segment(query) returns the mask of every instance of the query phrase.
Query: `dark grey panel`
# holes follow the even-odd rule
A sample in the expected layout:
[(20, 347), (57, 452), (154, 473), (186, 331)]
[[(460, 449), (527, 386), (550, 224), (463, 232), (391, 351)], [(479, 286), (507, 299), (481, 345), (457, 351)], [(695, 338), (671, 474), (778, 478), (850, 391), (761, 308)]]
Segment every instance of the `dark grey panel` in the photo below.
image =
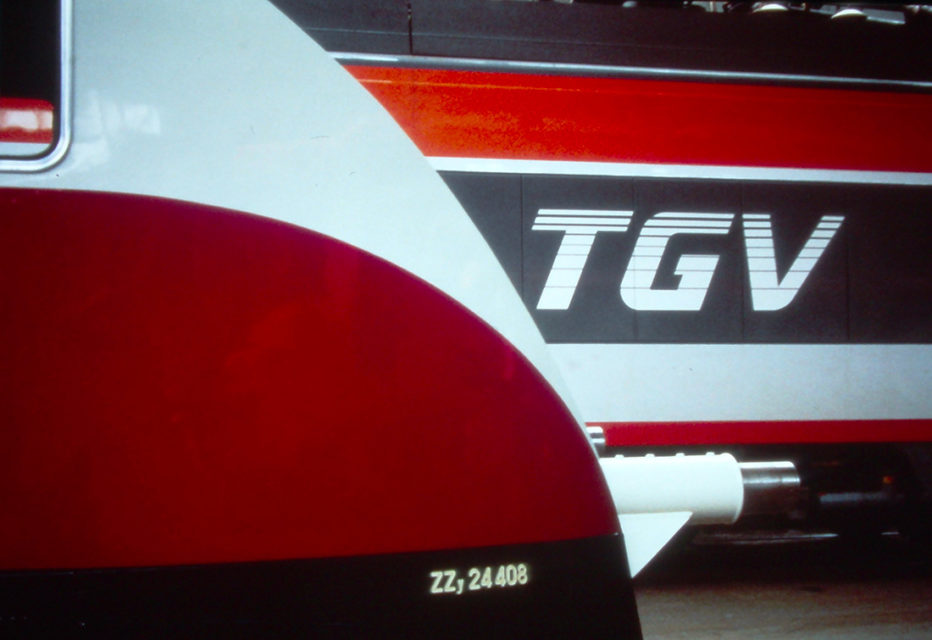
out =
[(324, 48), (331, 51), (350, 51), (363, 53), (410, 54), (408, 9), (406, 0), (271, 0), (277, 7), (320, 44)]
[(860, 193), (861, 210), (856, 233), (851, 242), (851, 340), (861, 342), (907, 341), (929, 342), (932, 337), (932, 189), (879, 187)]
[[(932, 341), (932, 189), (926, 187), (590, 177), (446, 174), (448, 183), (477, 223), (517, 287), (544, 336), (549, 342), (834, 343), (856, 342), (893, 343)], [(681, 221), (668, 223), (679, 231), (659, 241), (660, 261), (647, 286), (653, 291), (676, 291), (684, 284), (676, 269), (684, 257), (703, 256), (716, 260), (698, 310), (648, 310), (623, 298), (621, 286), (640, 236), (654, 215), (674, 212)], [(577, 282), (563, 287), (572, 295), (554, 308), (539, 308), (540, 300), (565, 234), (561, 229), (532, 229), (541, 209), (566, 209), (569, 217), (590, 210), (633, 211), (627, 230), (597, 231), (590, 247), (580, 249), (584, 258)], [(689, 214), (716, 214), (731, 222), (726, 234), (691, 233)], [(754, 259), (757, 275), (752, 279), (748, 261)], [(750, 231), (752, 221), (757, 223), (756, 238)], [(797, 276), (786, 275), (795, 263)]]
[(755, 310), (750, 292), (749, 274), (746, 263), (742, 266), (743, 288), (748, 294), (744, 305), (745, 339), (756, 342), (841, 342), (848, 339), (848, 301), (847, 240), (858, 224), (858, 216), (855, 210), (858, 200), (857, 188), (841, 186), (819, 186), (778, 183), (748, 186), (743, 189), (744, 214), (770, 214), (773, 235), (778, 281), (785, 281), (786, 274), (824, 215), (844, 216), (841, 225), (814, 265), (798, 291), (786, 307), (778, 310)]
[(444, 173), (443, 177), (448, 186), (466, 210), (499, 260), (518, 292), (522, 294), (522, 265), (521, 180), (519, 176), (461, 173)]
[(414, 54), (559, 62), (569, 61), (612, 64), (646, 64), (648, 59), (634, 37), (638, 26), (650, 26), (633, 23), (615, 7), (575, 6), (560, 3), (500, 2), (481, 0), (444, 1), (414, 0), (412, 30)]

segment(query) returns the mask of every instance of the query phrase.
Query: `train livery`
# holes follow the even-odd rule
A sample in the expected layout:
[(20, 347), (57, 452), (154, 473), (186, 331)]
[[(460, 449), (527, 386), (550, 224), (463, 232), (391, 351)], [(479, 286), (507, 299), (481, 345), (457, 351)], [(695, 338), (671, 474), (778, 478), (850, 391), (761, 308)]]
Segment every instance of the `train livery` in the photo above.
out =
[[(684, 522), (730, 522), (762, 505), (766, 517), (799, 511), (825, 523), (849, 513), (920, 530), (932, 493), (929, 315), (930, 110), (929, 12), (922, 7), (836, 18), (815, 10), (757, 11), (751, 3), (688, 3), (660, 8), (626, 3), (492, 0), (242, 0), (214, 3), (17, 0), (0, 2), (0, 245), (2, 360), (0, 379), (0, 635), (14, 637), (641, 637), (631, 577)], [(640, 453), (709, 452), (719, 455), (641, 457)]]
[(217, 3), (3, 2), (0, 8), (2, 58), (2, 345), (0, 505), (0, 635), (7, 637), (444, 637), (641, 636), (618, 519), (591, 443), (563, 397), (548, 383), (545, 345), (486, 244), (441, 180), (377, 103), (278, 9), (264, 0)]
[(932, 79), (928, 40), (931, 17), (928, 7), (821, 7), (744, 3), (525, 2), (514, 0), (464, 0), (360, 3), (371, 10), (346, 13), (327, 2), (283, 2), (279, 3), (387, 108), (446, 181), (491, 246), (537, 324), (589, 427), (603, 432), (610, 453), (729, 451), (740, 460), (790, 459), (798, 466), (806, 489), (803, 510), (824, 524), (849, 515), (860, 522), (873, 504), (877, 523), (889, 519), (898, 504), (925, 513), (930, 495), (932, 280), (929, 207), (932, 203)]

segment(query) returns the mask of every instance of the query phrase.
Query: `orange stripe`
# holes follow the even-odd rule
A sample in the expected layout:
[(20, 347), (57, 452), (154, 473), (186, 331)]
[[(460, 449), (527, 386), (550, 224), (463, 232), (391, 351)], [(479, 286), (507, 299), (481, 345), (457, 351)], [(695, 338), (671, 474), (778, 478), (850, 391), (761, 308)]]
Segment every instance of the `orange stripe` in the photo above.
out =
[(919, 172), (932, 171), (928, 142), (932, 137), (932, 95), (617, 78), (600, 78), (404, 68), (348, 66), (348, 70), (385, 106), (426, 156), (591, 161)]

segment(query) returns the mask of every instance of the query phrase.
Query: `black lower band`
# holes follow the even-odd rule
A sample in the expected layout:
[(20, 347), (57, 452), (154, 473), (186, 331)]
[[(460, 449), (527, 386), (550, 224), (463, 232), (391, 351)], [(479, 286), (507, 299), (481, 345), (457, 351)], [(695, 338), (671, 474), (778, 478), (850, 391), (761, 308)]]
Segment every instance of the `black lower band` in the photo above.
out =
[(620, 537), (608, 536), (582, 540), (447, 551), (324, 559), (136, 569), (10, 572), (0, 573), (0, 637), (99, 637), (142, 638), (160, 637), (263, 638), (310, 637), (337, 638), (382, 637), (479, 638), (605, 637), (641, 638), (636, 609)]

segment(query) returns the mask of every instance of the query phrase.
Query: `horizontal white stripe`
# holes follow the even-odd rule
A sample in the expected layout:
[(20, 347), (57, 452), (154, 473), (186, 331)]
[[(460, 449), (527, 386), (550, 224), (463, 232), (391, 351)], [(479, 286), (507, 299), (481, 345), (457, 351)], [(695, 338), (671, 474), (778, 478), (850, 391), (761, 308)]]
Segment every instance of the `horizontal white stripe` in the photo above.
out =
[(627, 226), (617, 226), (599, 225), (595, 226), (585, 225), (568, 225), (564, 224), (556, 225), (549, 225), (536, 223), (532, 225), (532, 230), (537, 231), (561, 231), (573, 236), (581, 236), (590, 237), (601, 231), (614, 232), (627, 232)]
[(437, 171), (515, 174), (661, 178), (677, 178), (755, 181), (852, 183), (861, 184), (919, 185), (924, 186), (932, 185), (932, 173), (814, 169), (742, 167), (710, 165), (692, 165), (597, 162), (551, 160), (528, 160), (440, 157), (432, 156), (427, 159)]
[(557, 269), (550, 272), (545, 286), (547, 289), (556, 288), (568, 288), (575, 289), (579, 281), (581, 269)]
[(552, 227), (562, 229), (569, 227), (574, 230), (578, 227), (589, 226), (596, 226), (607, 229), (628, 229), (628, 222), (613, 222), (608, 219), (603, 219), (584, 217), (575, 218), (559, 217), (555, 216), (547, 218), (538, 216), (534, 223), (534, 227)]
[(932, 345), (904, 345), (696, 344), (550, 344), (550, 350), (581, 409), (585, 421), (642, 421), (888, 419), (928, 418), (932, 412)]
[(565, 252), (560, 252), (555, 259), (551, 270), (572, 270), (577, 272), (582, 270), (585, 265), (588, 253), (580, 253), (572, 254)]
[(651, 247), (665, 249), (669, 241), (670, 235), (654, 235), (642, 233), (638, 238), (637, 244), (640, 254), (640, 249)]
[(709, 221), (668, 220), (660, 222), (649, 221), (644, 225), (642, 235), (650, 235), (657, 236), (670, 235), (670, 233), (717, 233), (723, 230), (727, 231), (731, 226), (730, 222), (716, 223)]
[(605, 224), (603, 225), (614, 227), (627, 225), (627, 220), (617, 218), (590, 216), (568, 216), (546, 215), (539, 214), (535, 221), (535, 224), (547, 224), (552, 225), (559, 224), (566, 225), (589, 224)]
[(541, 209), (536, 213), (541, 216), (560, 216), (581, 217), (593, 216), (599, 218), (629, 218), (633, 215), (634, 211), (617, 211), (613, 209)]

